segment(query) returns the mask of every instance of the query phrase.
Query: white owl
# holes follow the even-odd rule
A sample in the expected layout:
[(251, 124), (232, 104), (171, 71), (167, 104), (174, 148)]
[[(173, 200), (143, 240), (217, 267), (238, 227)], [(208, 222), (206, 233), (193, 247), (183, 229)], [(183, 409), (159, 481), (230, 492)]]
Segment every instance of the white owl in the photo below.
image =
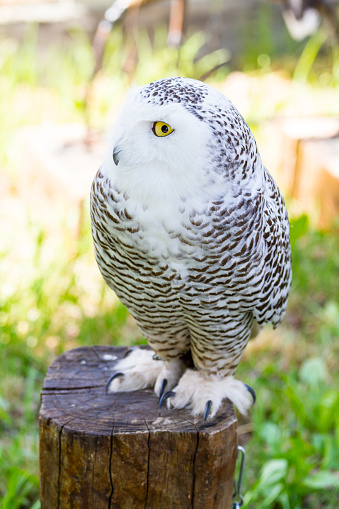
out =
[(155, 81), (145, 87), (132, 89), (115, 127), (115, 136), (110, 158), (101, 166), (94, 180), (91, 195), (91, 218), (96, 260), (105, 280), (131, 312), (153, 350), (133, 349), (116, 367), (116, 371), (107, 384), (109, 392), (130, 391), (153, 386), (161, 404), (166, 400), (169, 407), (179, 408), (188, 407), (194, 415), (214, 416), (225, 397), (229, 398), (241, 413), (246, 413), (254, 398), (254, 390), (233, 377), (255, 325), (270, 321), (276, 328), (284, 315), (291, 281), (291, 268), (288, 219), (284, 201), (273, 179), (263, 165), (253, 136), (245, 121), (229, 100), (216, 90), (199, 81), (177, 77)]

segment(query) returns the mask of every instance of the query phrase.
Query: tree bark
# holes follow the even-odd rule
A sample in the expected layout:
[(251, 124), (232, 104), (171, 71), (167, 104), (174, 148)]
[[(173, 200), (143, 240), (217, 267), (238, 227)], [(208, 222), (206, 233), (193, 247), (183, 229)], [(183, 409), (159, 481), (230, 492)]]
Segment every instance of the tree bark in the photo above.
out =
[(105, 385), (117, 361), (126, 351), (125, 347), (99, 347), (79, 348), (67, 352), (57, 358), (51, 366), (46, 377), (41, 395), (40, 424), (40, 471), (41, 483), (40, 492), (42, 509), (137, 509), (142, 508), (177, 509), (230, 509), (232, 502), (233, 480), (237, 452), (236, 419), (232, 405), (227, 401), (214, 418), (204, 423), (202, 418), (195, 418), (186, 410), (158, 410), (158, 399), (152, 390), (147, 390), (125, 393), (105, 394)]

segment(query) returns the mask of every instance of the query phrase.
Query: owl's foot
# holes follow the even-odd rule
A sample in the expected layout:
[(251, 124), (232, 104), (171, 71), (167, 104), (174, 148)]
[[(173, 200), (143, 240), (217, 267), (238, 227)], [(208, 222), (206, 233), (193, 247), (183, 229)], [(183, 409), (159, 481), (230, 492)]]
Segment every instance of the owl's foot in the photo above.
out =
[(164, 394), (160, 401), (160, 407), (167, 399), (167, 404), (168, 408), (181, 408), (188, 407), (191, 411), (193, 415), (203, 415), (205, 420), (209, 417), (213, 417), (222, 404), (223, 399), (228, 398), (238, 409), (240, 413), (245, 415), (255, 400), (255, 394), (253, 389), (230, 376), (224, 378), (220, 378), (216, 375), (208, 375), (201, 372), (188, 369), (184, 374), (175, 388), (171, 391)]
[(185, 368), (181, 360), (167, 361), (158, 360), (155, 356), (154, 351), (144, 349), (136, 348), (128, 351), (126, 356), (115, 365), (115, 372), (108, 381), (106, 387), (106, 392), (128, 392), (141, 389), (154, 387), (155, 394), (161, 397), (165, 389), (171, 389), (177, 384)]

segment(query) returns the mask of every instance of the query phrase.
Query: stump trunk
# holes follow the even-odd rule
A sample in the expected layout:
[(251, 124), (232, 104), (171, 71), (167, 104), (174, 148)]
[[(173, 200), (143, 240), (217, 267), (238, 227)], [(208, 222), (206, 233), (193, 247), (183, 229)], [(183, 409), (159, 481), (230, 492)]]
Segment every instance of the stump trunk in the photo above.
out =
[(69, 351), (57, 358), (51, 366), (44, 382), (40, 415), (40, 449), (41, 509), (137, 509), (142, 508), (177, 509), (230, 509), (232, 502), (233, 480), (237, 452), (236, 419), (232, 405), (227, 401), (215, 418), (204, 423), (202, 418), (195, 418), (186, 410), (158, 410), (158, 399), (151, 389), (127, 393), (105, 394), (105, 385), (117, 361), (127, 350), (123, 347), (99, 347), (81, 348)]

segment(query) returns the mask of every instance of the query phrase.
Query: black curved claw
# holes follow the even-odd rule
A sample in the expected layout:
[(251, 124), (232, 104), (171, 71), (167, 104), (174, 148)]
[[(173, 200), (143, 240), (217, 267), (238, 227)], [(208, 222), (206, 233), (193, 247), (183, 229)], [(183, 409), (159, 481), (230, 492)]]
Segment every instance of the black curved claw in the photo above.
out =
[(204, 417), (204, 421), (205, 423), (207, 419), (210, 412), (211, 407), (212, 405), (212, 401), (210, 400), (208, 400), (205, 407)]
[(245, 386), (252, 396), (253, 400), (253, 405), (255, 404), (256, 400), (256, 394), (253, 388), (250, 386), (246, 384), (244, 384)]
[(163, 379), (162, 382), (159, 395), (159, 402), (161, 398), (164, 393), (164, 391), (168, 382), (167, 379)]
[(130, 347), (129, 347), (123, 356), (123, 358), (125, 358), (129, 355), (135, 350), (139, 347), (135, 346), (132, 346)]
[(107, 395), (109, 386), (114, 379), (119, 377), (122, 378), (125, 376), (124, 373), (118, 372), (119, 373), (114, 373), (109, 379), (106, 385), (106, 389), (105, 390)]
[(164, 403), (167, 399), (176, 395), (176, 393), (172, 391), (167, 391), (169, 392), (164, 393), (160, 399), (159, 402), (159, 409), (161, 409)]

